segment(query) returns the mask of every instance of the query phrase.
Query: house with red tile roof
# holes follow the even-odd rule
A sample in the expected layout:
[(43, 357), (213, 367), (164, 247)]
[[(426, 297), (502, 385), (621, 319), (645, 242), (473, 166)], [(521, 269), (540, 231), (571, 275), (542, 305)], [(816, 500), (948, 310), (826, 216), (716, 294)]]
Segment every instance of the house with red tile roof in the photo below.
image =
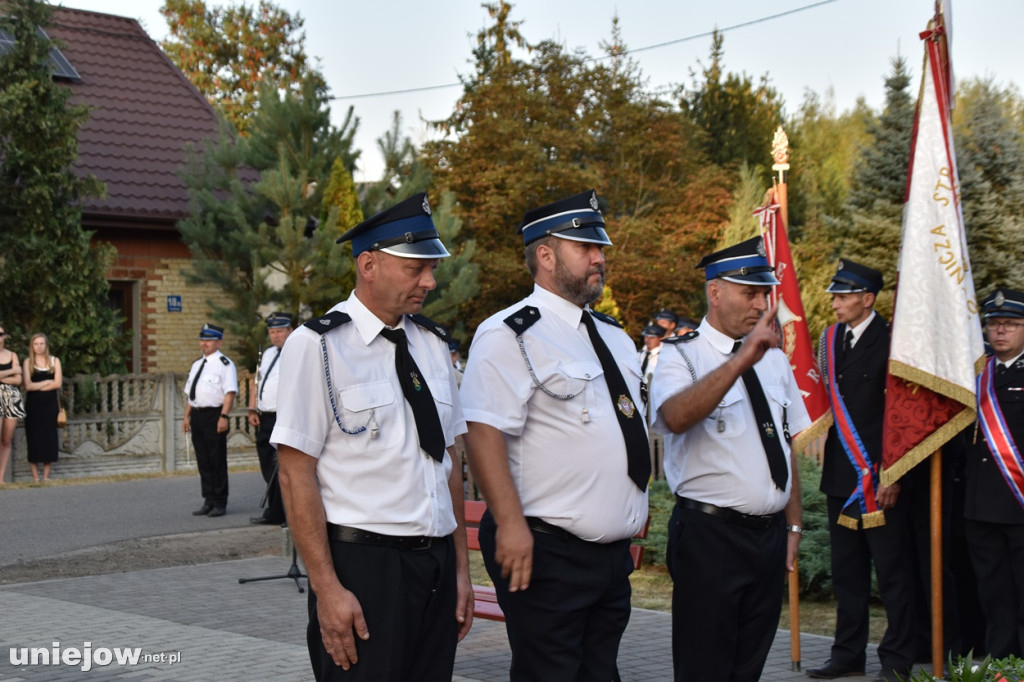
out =
[[(107, 185), (105, 198), (91, 198), (83, 205), (83, 227), (94, 232), (94, 240), (112, 243), (118, 255), (106, 277), (111, 285), (111, 304), (123, 310), (127, 327), (133, 331), (134, 347), (126, 368), (134, 373), (184, 372), (198, 352), (196, 339), (199, 327), (209, 319), (206, 301), (217, 298), (217, 291), (185, 283), (191, 257), (175, 225), (188, 214), (187, 188), (179, 173), (186, 160), (187, 146), (215, 136), (218, 122), (211, 106), (134, 19), (67, 8), (54, 8), (47, 34), (65, 44), (59, 49), (80, 78), (57, 78), (74, 92), (73, 102), (87, 105), (91, 115), (80, 131), (77, 171), (92, 174)], [(225, 339), (226, 352), (230, 353), (230, 339)]]

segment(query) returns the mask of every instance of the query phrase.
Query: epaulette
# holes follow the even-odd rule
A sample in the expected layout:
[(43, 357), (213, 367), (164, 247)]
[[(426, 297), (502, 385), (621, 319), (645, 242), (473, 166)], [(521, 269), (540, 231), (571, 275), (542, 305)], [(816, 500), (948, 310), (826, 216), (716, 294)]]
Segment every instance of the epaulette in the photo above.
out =
[(452, 339), (450, 331), (442, 325), (420, 314), (406, 316), (425, 329), (435, 334), (447, 343)]
[(699, 332), (695, 330), (692, 330), (681, 336), (675, 336), (671, 338), (662, 340), (662, 343), (673, 344), (688, 342), (698, 338)]
[(220, 362), (221, 360), (222, 364), (226, 366), (230, 365), (230, 361), (226, 356), (222, 355), (220, 357)]
[(504, 323), (508, 326), (515, 332), (517, 336), (521, 335), (531, 326), (540, 319), (540, 313), (538, 308), (526, 305), (505, 319)]
[(308, 320), (303, 326), (307, 327), (318, 334), (322, 335), (331, 330), (351, 321), (351, 317), (346, 313), (339, 311), (333, 311), (324, 315)]
[(611, 316), (596, 311), (590, 310), (591, 314), (594, 318), (599, 320), (605, 323), (610, 324), (621, 329), (623, 327), (618, 320)]

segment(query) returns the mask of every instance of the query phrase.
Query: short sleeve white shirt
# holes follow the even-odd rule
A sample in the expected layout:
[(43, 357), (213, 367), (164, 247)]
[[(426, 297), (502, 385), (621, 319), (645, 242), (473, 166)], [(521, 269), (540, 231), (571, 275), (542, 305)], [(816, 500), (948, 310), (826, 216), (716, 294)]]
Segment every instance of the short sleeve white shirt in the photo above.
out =
[[(477, 329), (460, 389), (467, 419), (492, 426), (503, 433), (510, 469), (526, 516), (538, 517), (589, 541), (606, 543), (633, 536), (646, 523), (648, 493), (640, 491), (628, 476), (625, 443), (601, 365), (582, 320), (582, 308), (536, 285), (533, 294), (517, 304), (488, 318)], [(618, 365), (637, 408), (635, 418), (644, 419), (645, 409), (640, 392), (640, 369), (634, 344), (622, 329), (595, 318), (595, 326)], [(535, 306), (540, 318), (524, 332), (522, 349), (505, 319), (526, 307)], [(538, 381), (550, 392), (567, 399), (553, 398), (536, 385)]]
[[(355, 294), (331, 309), (349, 314), (352, 320), (321, 335), (303, 325), (290, 334), (281, 352), (277, 420), (270, 442), (287, 445), (318, 459), (317, 472), (328, 522), (391, 535), (419, 535), (441, 537), (454, 532), (456, 525), (448, 483), (453, 464), (447, 452), (439, 463), (420, 448), (414, 415), (405, 398), (395, 370), (396, 345), (379, 334), (385, 324), (363, 305)], [(447, 447), (466, 430), (447, 344), (441, 338), (405, 317), (397, 327), (405, 330), (412, 355), (435, 400)], [(332, 391), (328, 392), (321, 340), (326, 344)], [(342, 425), (336, 420), (332, 398)]]
[(257, 392), (257, 409), (261, 412), (277, 412), (277, 396), (280, 373), (280, 349), (273, 345), (264, 352), (260, 363), (259, 382), (256, 388)]
[[(786, 490), (780, 490), (774, 485), (752, 407), (742, 379), (738, 378), (710, 415), (681, 434), (671, 434), (658, 411), (665, 401), (691, 386), (694, 381), (683, 354), (689, 359), (698, 381), (729, 359), (735, 340), (712, 327), (705, 319), (697, 330), (698, 338), (664, 345), (652, 384), (651, 407), (655, 412), (651, 429), (665, 435), (665, 474), (671, 490), (681, 496), (748, 514), (765, 515), (780, 511), (788, 502), (793, 472), (788, 475)], [(787, 358), (780, 349), (772, 349), (754, 366), (771, 410), (777, 435), (783, 434), (784, 411), (790, 433), (795, 434), (811, 425)], [(790, 464), (790, 445), (781, 437), (788, 468)]]
[[(194, 362), (184, 385), (184, 391), (186, 399), (192, 407), (200, 408), (217, 407), (221, 406), (224, 402), (226, 394), (238, 392), (237, 372), (233, 362), (218, 350), (208, 356), (201, 357)], [(192, 385), (201, 366), (202, 371), (196, 384), (195, 400), (189, 398)]]

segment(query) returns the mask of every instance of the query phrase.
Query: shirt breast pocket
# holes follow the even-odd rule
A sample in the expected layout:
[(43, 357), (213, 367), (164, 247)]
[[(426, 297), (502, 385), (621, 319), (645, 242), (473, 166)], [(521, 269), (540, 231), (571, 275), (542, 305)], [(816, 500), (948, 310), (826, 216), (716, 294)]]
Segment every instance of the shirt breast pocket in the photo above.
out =
[(448, 376), (425, 376), (429, 388), (434, 399), (442, 429), (447, 440), (451, 431), (450, 426), (452, 420), (452, 416), (454, 399), (451, 390)]
[[(337, 415), (341, 417), (342, 427), (348, 437), (366, 438), (368, 447), (375, 449), (382, 449), (401, 445), (403, 438), (402, 416), (397, 411), (398, 406), (404, 408), (404, 404), (398, 404), (394, 387), (388, 382), (383, 381), (348, 386), (337, 391)], [(378, 437), (373, 437), (375, 430)]]
[(784, 387), (770, 384), (765, 387), (765, 393), (768, 399), (769, 407), (777, 425), (781, 428), (786, 428), (785, 424), (788, 410), (792, 404)]
[(599, 363), (587, 361), (569, 361), (559, 363), (557, 369), (545, 386), (554, 393), (563, 395), (578, 394), (585, 390), (589, 382), (602, 376), (603, 370)]
[(744, 409), (744, 394), (738, 385), (734, 384), (711, 413), (704, 421), (704, 427), (708, 434), (716, 438), (733, 438), (741, 436), (745, 432), (746, 424)]

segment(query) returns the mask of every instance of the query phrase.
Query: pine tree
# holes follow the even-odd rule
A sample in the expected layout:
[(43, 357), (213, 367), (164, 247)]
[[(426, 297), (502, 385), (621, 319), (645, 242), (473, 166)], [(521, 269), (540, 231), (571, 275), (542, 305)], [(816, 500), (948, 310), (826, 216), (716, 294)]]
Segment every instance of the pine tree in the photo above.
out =
[(0, 9), (0, 27), (15, 38), (14, 47), (0, 56), (0, 292), (0, 318), (15, 342), (24, 341), (35, 331), (47, 333), (54, 353), (61, 358), (66, 374), (123, 371), (126, 343), (117, 314), (108, 306), (105, 270), (113, 263), (114, 249), (108, 244), (91, 244), (91, 233), (81, 229), (81, 200), (105, 193), (105, 188), (94, 177), (78, 177), (71, 169), (77, 155), (77, 134), (88, 116), (87, 107), (70, 105), (71, 90), (53, 81), (48, 52), (54, 44), (36, 30), (48, 26), (52, 8), (36, 0), (7, 0)]
[(441, 259), (435, 272), (436, 288), (428, 295), (423, 308), (424, 315), (449, 327), (457, 338), (464, 339), (466, 334), (466, 321), (460, 317), (459, 308), (479, 293), (479, 266), (473, 262), (477, 244), (471, 239), (460, 240), (459, 236), (462, 229), (462, 221), (453, 213), (455, 198), (452, 192), (443, 192), (439, 205), (433, 208), (432, 219), (441, 239), (452, 255)]
[(885, 79), (886, 103), (882, 114), (868, 125), (869, 144), (862, 150), (856, 166), (847, 207), (848, 220), (836, 224), (840, 247), (839, 255), (880, 270), (887, 284), (877, 298), (876, 309), (884, 316), (891, 317), (901, 231), (902, 212), (914, 119), (914, 105), (909, 92), (910, 78), (904, 58), (892, 60), (893, 72)]
[(1000, 90), (991, 80), (973, 80), (961, 85), (955, 111), (954, 131), (961, 184), (961, 199), (976, 293), (981, 299), (997, 286), (1024, 289), (1024, 274), (1019, 266), (1024, 260), (1024, 221), (1019, 210), (1024, 201), (1024, 136), (1016, 122), (1015, 115), (1022, 103), (1012, 92)]

